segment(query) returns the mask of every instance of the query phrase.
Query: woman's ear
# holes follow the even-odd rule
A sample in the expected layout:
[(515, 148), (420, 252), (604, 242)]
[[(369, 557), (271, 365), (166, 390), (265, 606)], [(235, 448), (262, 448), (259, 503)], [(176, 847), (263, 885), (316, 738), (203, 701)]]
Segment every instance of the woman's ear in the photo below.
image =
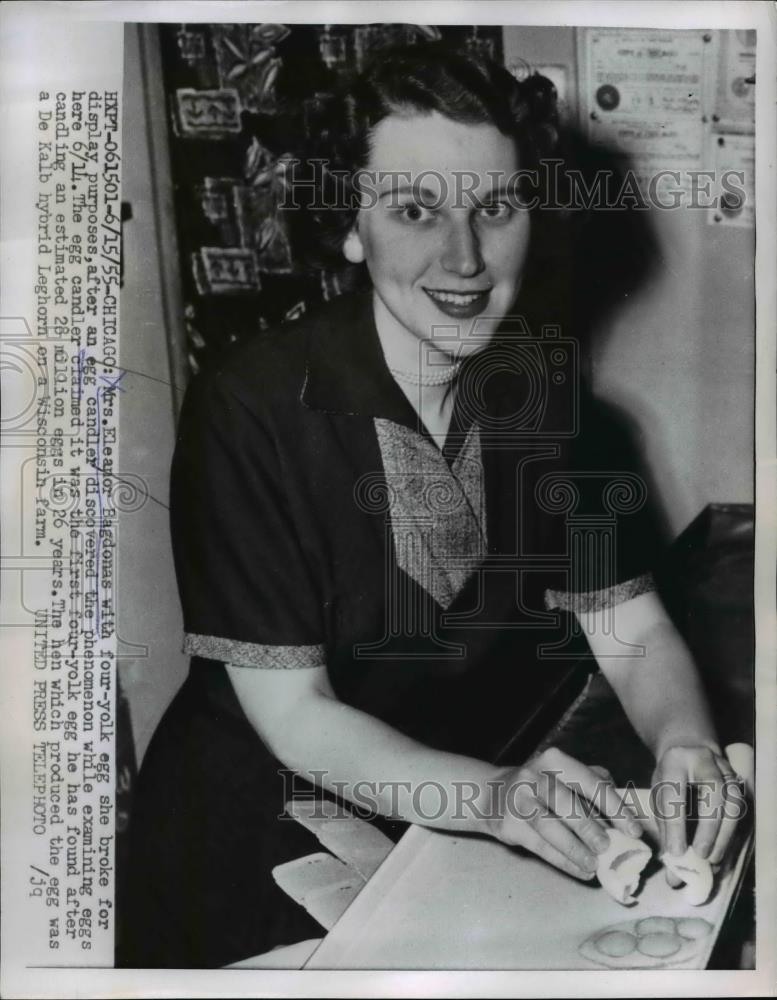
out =
[(347, 236), (343, 245), (343, 254), (348, 261), (353, 264), (358, 264), (364, 262), (365, 258), (364, 248), (355, 226), (350, 231)]

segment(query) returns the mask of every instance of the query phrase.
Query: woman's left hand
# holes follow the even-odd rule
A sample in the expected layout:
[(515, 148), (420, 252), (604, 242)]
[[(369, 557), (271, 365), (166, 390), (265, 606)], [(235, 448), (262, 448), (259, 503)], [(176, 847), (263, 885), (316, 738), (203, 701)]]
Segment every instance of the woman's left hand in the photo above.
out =
[[(676, 857), (682, 855), (687, 847), (687, 792), (690, 787), (694, 796), (698, 818), (692, 844), (695, 851), (713, 865), (719, 864), (725, 855), (738, 821), (744, 813), (744, 795), (736, 774), (718, 746), (711, 744), (671, 745), (660, 754), (653, 777), (651, 798), (659, 829), (662, 851)], [(679, 885), (680, 881), (667, 868), (666, 877), (670, 885)]]

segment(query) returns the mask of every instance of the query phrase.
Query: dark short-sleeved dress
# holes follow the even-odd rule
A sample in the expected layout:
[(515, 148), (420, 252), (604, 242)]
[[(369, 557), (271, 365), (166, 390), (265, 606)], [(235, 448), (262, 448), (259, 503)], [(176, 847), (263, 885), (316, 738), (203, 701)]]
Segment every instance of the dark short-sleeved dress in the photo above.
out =
[(610, 606), (650, 589), (656, 538), (641, 478), (635, 474), (625, 441), (580, 390), (573, 342), (512, 332), (466, 363), (461, 372), (450, 433), (442, 451), (431, 439), (385, 365), (368, 294), (334, 300), (317, 313), (242, 347), (217, 371), (197, 378), (187, 392), (172, 471), (170, 523), (191, 673), (160, 724), (143, 762), (135, 793), (126, 909), (117, 960), (127, 966), (216, 967), (322, 933), (321, 927), (274, 884), (273, 866), (321, 849), (312, 834), (282, 815), (285, 801), (302, 786), (265, 747), (240, 708), (223, 663), (258, 669), (298, 670), (325, 665), (338, 697), (430, 746), (491, 759), (544, 693), (570, 645), (571, 610)]

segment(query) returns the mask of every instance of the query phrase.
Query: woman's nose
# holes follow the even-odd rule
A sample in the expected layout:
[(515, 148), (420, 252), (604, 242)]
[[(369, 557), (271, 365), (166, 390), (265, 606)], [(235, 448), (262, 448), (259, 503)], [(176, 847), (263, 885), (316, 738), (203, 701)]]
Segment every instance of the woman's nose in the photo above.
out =
[(445, 271), (465, 277), (471, 277), (481, 272), (484, 268), (484, 263), (481, 256), (478, 238), (469, 221), (463, 221), (452, 225), (447, 235), (445, 247), (441, 260), (441, 265)]

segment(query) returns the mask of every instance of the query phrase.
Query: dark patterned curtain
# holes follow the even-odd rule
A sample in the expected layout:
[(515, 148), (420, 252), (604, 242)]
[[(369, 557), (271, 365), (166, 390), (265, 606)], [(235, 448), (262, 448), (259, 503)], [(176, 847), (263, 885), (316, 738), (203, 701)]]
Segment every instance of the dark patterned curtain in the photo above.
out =
[(374, 52), (399, 44), (421, 44), (442, 39), (454, 46), (502, 60), (502, 31), (500, 27), (385, 24), (352, 25), (210, 24), (176, 24), (160, 26), (165, 89), (168, 100), (173, 181), (187, 332), (186, 352), (193, 371), (215, 359), (230, 342), (252, 335), (285, 318), (295, 318), (320, 301), (342, 293), (346, 279), (345, 270), (313, 271), (301, 263), (280, 205), (286, 181), (286, 156), (298, 155), (294, 121), (311, 95), (332, 90), (343, 73), (361, 68)]

